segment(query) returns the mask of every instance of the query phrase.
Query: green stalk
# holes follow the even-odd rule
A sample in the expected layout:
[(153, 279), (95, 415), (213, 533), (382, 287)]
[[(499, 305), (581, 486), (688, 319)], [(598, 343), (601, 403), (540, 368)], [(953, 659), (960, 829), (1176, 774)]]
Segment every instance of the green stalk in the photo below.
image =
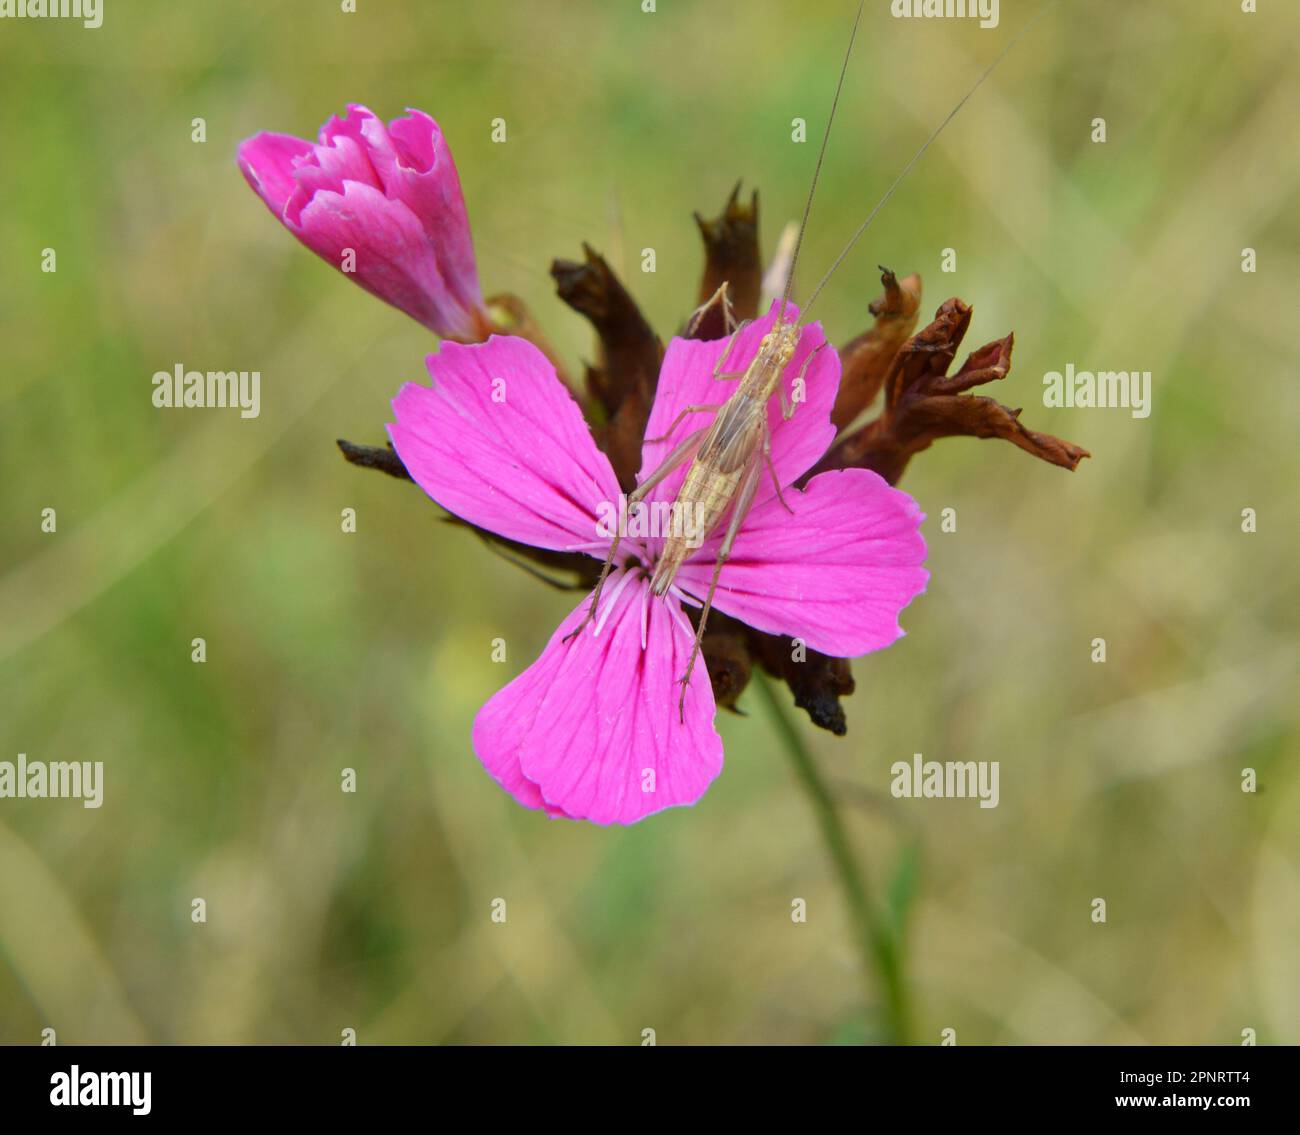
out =
[(883, 1003), (884, 1028), (887, 1044), (909, 1044), (909, 1022), (898, 938), (891, 924), (881, 918), (871, 897), (867, 878), (856, 861), (839, 809), (790, 715), (767, 677), (755, 668), (751, 683), (758, 688), (811, 804), (842, 889), (869, 999), (879, 990)]

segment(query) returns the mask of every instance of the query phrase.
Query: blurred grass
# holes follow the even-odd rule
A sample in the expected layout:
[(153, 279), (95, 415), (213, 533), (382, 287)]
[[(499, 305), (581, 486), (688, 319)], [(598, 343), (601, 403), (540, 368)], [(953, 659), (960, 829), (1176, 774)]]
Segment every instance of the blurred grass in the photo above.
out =
[[(701, 257), (691, 211), (715, 212), (738, 175), (760, 187), (765, 240), (800, 209), (852, 4), (623, 3), (366, 4), (351, 17), (329, 3), (271, 3), (108, 5), (103, 29), (8, 20), (0, 30), (0, 243), (5, 366), (0, 373), (0, 683), (7, 759), (105, 761), (105, 803), (0, 801), (0, 1042), (35, 1042), (48, 1024), (63, 1041), (324, 1042), (353, 1026), (362, 1042), (636, 1042), (819, 1041), (869, 1036), (838, 895), (811, 817), (762, 714), (722, 720), (728, 768), (699, 806), (614, 832), (542, 820), (507, 801), (473, 759), (468, 729), (479, 704), (534, 657), (570, 604), (443, 525), (418, 491), (343, 465), (332, 439), (380, 440), (391, 396), (432, 346), (421, 329), (345, 283), (278, 230), (233, 166), (234, 145), (260, 128), (307, 135), (350, 100), (390, 116), (419, 105), (443, 124), (463, 176), (486, 289), (519, 292), (569, 358), (591, 354), (588, 330), (553, 297), (546, 265), (589, 240), (623, 262), (630, 287), (665, 336), (691, 307)], [(810, 735), (812, 749), (845, 801), (880, 891), (912, 838), (921, 848), (909, 937), (920, 1038), (955, 1027), (960, 1042), (1235, 1042), (1251, 1026), (1263, 1042), (1300, 1041), (1295, 943), (1300, 926), (1300, 789), (1297, 785), (1295, 311), (1300, 299), (1297, 13), (1163, 2), (1064, 4), (1037, 27), (925, 158), (818, 304), (835, 340), (862, 329), (878, 262), (926, 276), (926, 310), (957, 293), (976, 307), (970, 347), (1015, 329), (1016, 363), (998, 396), (1095, 455), (1071, 476), (997, 443), (943, 442), (917, 460), (904, 482), (929, 515), (931, 587), (904, 616), (908, 638), (857, 665), (848, 739)], [(1031, 9), (1004, 2), (998, 31), (894, 20), (869, 2), (800, 272), (808, 287), (915, 147)], [(174, 365), (263, 371), (262, 418), (156, 412), (149, 377)], [(920, 750), (929, 758), (1001, 760), (1001, 806), (891, 800), (888, 765)], [(1065, 365), (1154, 372), (1154, 414), (1043, 409), (1040, 376)], [(814, 146), (790, 145), (793, 116), (807, 117)], [(1092, 897), (1108, 898), (1108, 925), (1087, 921)], [(1259, 273), (1238, 270), (1244, 245), (1259, 249)], [(1109, 121), (1105, 146), (1087, 141), (1093, 116)], [(1238, 791), (1246, 765), (1259, 769), (1260, 793)], [(194, 895), (208, 899), (208, 924), (188, 921)], [(341, 508), (358, 509), (357, 535), (339, 532)], [(958, 509), (958, 533), (937, 531), (942, 508)], [(343, 766), (358, 770), (358, 794), (338, 791)], [(43, 507), (58, 508), (58, 534), (39, 532)], [(1108, 639), (1107, 664), (1088, 661), (1093, 636)], [(488, 142), (495, 116), (508, 119), (509, 143)], [(657, 273), (635, 271), (645, 246), (657, 249)], [(808, 924), (789, 922), (794, 896), (808, 900)], [(58, 273), (38, 271), (42, 248), (58, 250)], [(509, 640), (507, 664), (489, 661), (495, 635)], [(208, 663), (188, 661), (195, 635), (207, 638)], [(1258, 534), (1238, 530), (1246, 506), (1259, 511)], [(958, 273), (937, 271), (947, 246), (958, 249)], [(488, 920), (495, 897), (510, 904), (505, 926)], [(207, 119), (208, 142), (190, 142), (192, 117)]]

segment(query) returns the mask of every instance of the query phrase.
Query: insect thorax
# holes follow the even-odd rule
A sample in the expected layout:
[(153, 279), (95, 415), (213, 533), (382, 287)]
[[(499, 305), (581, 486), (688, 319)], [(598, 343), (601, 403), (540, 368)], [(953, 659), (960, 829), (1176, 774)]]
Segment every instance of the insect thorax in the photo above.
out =
[(800, 329), (796, 324), (779, 321), (763, 337), (753, 361), (749, 366), (742, 386), (751, 397), (763, 403), (777, 389), (781, 376), (793, 357), (799, 341)]

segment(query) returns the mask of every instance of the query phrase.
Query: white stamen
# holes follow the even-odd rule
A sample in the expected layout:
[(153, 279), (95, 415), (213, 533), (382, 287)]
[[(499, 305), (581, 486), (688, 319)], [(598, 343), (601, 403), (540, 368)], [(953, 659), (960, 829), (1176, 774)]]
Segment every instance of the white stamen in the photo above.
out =
[(635, 574), (630, 571), (623, 571), (621, 577), (615, 585), (606, 602), (603, 611), (599, 612), (596, 623), (592, 631), (593, 637), (599, 635), (616, 604), (621, 594)]

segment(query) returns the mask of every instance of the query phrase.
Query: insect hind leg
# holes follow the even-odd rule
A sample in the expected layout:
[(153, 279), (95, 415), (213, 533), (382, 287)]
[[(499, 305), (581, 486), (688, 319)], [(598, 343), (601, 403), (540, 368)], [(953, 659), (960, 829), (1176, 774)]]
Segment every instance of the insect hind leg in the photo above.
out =
[(679, 702), (679, 721), (684, 722), (684, 702), (696, 661), (701, 649), (702, 642), (722, 568), (727, 561), (744, 518), (753, 502), (763, 467), (760, 455), (756, 454), (749, 462), (743, 475), (732, 517), (716, 557), (708, 591), (701, 612), (685, 672), (678, 681), (682, 687)]
[[(707, 431), (707, 427), (698, 430), (687, 436), (664, 460), (656, 470), (647, 477), (627, 499), (629, 505), (640, 503), (649, 493), (656, 486), (684, 462), (693, 457)], [(622, 534), (617, 530), (613, 537), (611, 546), (592, 594), (592, 598), (586, 615), (580, 624), (560, 641), (567, 642), (574, 638), (591, 623), (597, 612), (600, 598), (608, 576), (613, 566)]]

